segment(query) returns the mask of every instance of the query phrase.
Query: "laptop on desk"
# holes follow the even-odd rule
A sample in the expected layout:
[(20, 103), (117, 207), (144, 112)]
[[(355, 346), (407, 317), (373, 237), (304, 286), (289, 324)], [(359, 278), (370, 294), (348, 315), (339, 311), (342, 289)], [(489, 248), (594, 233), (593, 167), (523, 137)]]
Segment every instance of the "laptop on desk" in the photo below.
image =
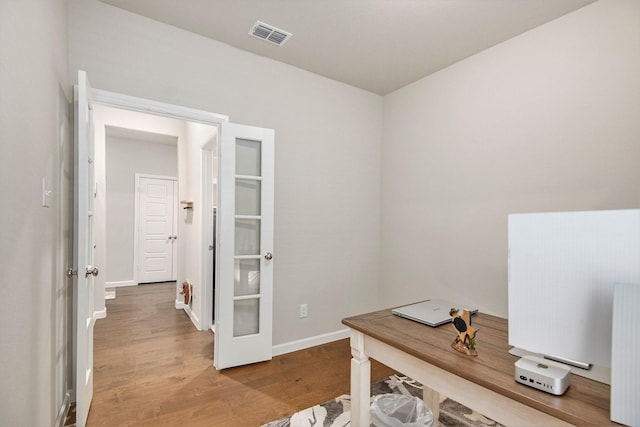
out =
[(474, 314), (479, 310), (476, 308), (463, 307), (458, 304), (443, 300), (437, 299), (430, 299), (424, 301), (392, 309), (392, 314), (405, 318), (430, 326), (435, 327), (451, 321), (450, 312), (451, 308), (457, 308), (461, 312), (465, 309)]

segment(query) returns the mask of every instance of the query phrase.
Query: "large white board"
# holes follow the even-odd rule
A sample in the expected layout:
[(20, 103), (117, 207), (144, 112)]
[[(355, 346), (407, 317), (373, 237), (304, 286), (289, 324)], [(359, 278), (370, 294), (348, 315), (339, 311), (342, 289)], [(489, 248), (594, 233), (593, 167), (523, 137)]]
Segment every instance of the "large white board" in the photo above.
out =
[(640, 283), (640, 210), (620, 210), (547, 213), (513, 214), (508, 217), (509, 273), (509, 344), (533, 352), (557, 356), (611, 368), (611, 340), (613, 289), (615, 283)]

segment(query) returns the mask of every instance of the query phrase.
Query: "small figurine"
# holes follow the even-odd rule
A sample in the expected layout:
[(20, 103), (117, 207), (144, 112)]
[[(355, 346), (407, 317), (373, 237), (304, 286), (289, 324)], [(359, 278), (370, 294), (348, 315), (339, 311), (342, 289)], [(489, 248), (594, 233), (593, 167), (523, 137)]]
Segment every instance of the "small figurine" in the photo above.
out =
[(460, 315), (459, 310), (452, 307), (449, 314), (452, 316), (452, 324), (458, 335), (451, 345), (455, 350), (470, 356), (477, 356), (475, 337), (478, 330), (471, 326), (471, 314), (468, 310), (464, 310), (462, 315)]
[(184, 304), (190, 304), (192, 296), (193, 288), (192, 290), (192, 285), (187, 281), (186, 281), (182, 283), (182, 288), (179, 293), (184, 296)]

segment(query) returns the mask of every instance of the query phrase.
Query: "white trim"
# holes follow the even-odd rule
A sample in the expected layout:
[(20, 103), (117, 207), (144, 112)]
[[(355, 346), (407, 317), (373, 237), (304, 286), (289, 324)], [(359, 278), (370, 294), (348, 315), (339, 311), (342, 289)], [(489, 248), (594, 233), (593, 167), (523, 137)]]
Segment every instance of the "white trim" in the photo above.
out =
[[(200, 198), (202, 206), (201, 213), (201, 222), (200, 230), (201, 236), (200, 255), (201, 281), (204, 285), (202, 289), (202, 295), (200, 303), (200, 312), (202, 313), (203, 323), (199, 325), (199, 330), (205, 330), (210, 328), (213, 323), (212, 315), (213, 311), (213, 263), (217, 262), (212, 257), (212, 251), (209, 250), (209, 245), (212, 245), (218, 240), (213, 238), (213, 223), (212, 219), (213, 209), (213, 149), (216, 147), (203, 147), (200, 152), (201, 160), (201, 193)], [(217, 141), (220, 133), (216, 133), (216, 139)]]
[(63, 427), (65, 423), (70, 407), (71, 400), (69, 391), (67, 392), (64, 398), (56, 419), (55, 426), (58, 427)]
[(139, 180), (139, 178), (144, 178), (155, 179), (166, 180), (177, 181), (179, 177), (173, 176), (155, 175), (151, 174), (141, 173), (135, 173), (136, 179), (137, 180)]
[(105, 300), (109, 300), (117, 298), (116, 297), (116, 293), (115, 288), (105, 288)]
[(138, 284), (133, 280), (125, 280), (127, 281), (122, 281), (106, 282), (105, 284), (105, 288), (115, 288), (120, 287), (137, 286)]
[(208, 124), (218, 124), (229, 121), (228, 116), (208, 112), (181, 106), (140, 98), (99, 89), (93, 89), (92, 92), (94, 102), (107, 106), (146, 113), (165, 117), (181, 119)]
[(98, 319), (102, 319), (107, 317), (107, 311), (106, 307), (103, 309), (98, 311), (94, 311), (94, 321)]
[[(230, 122), (228, 116), (171, 104), (131, 96), (99, 89), (92, 89), (91, 93), (93, 97), (94, 102), (102, 105), (176, 119), (216, 126), (218, 130), (217, 134), (219, 139), (221, 134), (221, 124)], [(213, 291), (210, 286), (204, 286), (202, 294), (203, 302), (213, 298)], [(199, 322), (192, 320), (197, 317), (190, 314), (191, 319), (199, 329), (207, 329), (208, 327), (201, 328)], [(137, 260), (135, 260), (134, 269), (134, 278), (137, 284)], [(176, 276), (179, 282), (182, 272), (178, 271)], [(202, 313), (203, 316), (211, 317), (211, 312), (207, 313)], [(134, 248), (134, 256), (137, 256), (137, 248)], [(180, 253), (180, 240), (178, 245), (178, 253)], [(180, 270), (180, 266), (178, 262), (178, 270)]]
[[(186, 304), (182, 303), (183, 304), (183, 308), (185, 312), (189, 317), (194, 325), (197, 329), (202, 330), (199, 326), (200, 325), (198, 317), (194, 314), (190, 306)], [(178, 303), (176, 300), (176, 305), (177, 307)]]
[(273, 356), (276, 356), (316, 346), (343, 339), (349, 338), (350, 334), (349, 328), (319, 335), (273, 346), (272, 351)]
[[(181, 120), (211, 125), (218, 127), (218, 139), (221, 135), (221, 124), (230, 122), (228, 116), (190, 108), (122, 94), (99, 89), (91, 89), (92, 101), (99, 104), (122, 109), (139, 112)], [(193, 315), (190, 308), (186, 305), (185, 311), (189, 316), (196, 327), (200, 324), (196, 316)], [(204, 288), (202, 294), (202, 298), (212, 298), (212, 289)], [(180, 282), (181, 272), (179, 270), (177, 276)], [(207, 316), (211, 317), (211, 313), (203, 313), (203, 316)], [(180, 303), (176, 300), (176, 308), (179, 308)], [(179, 264), (177, 269), (180, 270)]]
[(180, 299), (176, 299), (175, 302), (175, 308), (178, 309), (185, 309), (187, 306), (184, 302), (179, 300)]

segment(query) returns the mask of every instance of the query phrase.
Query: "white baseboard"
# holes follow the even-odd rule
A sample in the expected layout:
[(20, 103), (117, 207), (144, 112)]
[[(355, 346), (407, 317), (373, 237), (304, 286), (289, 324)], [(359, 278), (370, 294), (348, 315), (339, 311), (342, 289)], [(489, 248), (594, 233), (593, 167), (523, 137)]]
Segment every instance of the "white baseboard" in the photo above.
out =
[(136, 282), (132, 280), (128, 280), (126, 281), (120, 281), (106, 282), (105, 284), (105, 288), (113, 288), (120, 287), (133, 286), (137, 286)]
[(296, 351), (331, 342), (350, 337), (350, 329), (344, 329), (337, 331), (303, 339), (277, 345), (272, 347), (272, 355), (276, 356)]
[(179, 302), (179, 300), (175, 300), (175, 308), (178, 309), (183, 309), (190, 319), (194, 325), (198, 330), (201, 330), (200, 325), (200, 323), (198, 317), (194, 314), (189, 305), (184, 303), (185, 302)]
[(116, 297), (116, 293), (115, 289), (105, 288), (105, 300), (115, 299)]
[(69, 411), (71, 402), (70, 399), (70, 394), (66, 393), (61, 406), (58, 412), (58, 414), (55, 425), (57, 427), (63, 427), (65, 423), (67, 415)]
[(102, 319), (107, 317), (107, 311), (106, 307), (103, 309), (98, 311), (94, 311), (94, 319)]

